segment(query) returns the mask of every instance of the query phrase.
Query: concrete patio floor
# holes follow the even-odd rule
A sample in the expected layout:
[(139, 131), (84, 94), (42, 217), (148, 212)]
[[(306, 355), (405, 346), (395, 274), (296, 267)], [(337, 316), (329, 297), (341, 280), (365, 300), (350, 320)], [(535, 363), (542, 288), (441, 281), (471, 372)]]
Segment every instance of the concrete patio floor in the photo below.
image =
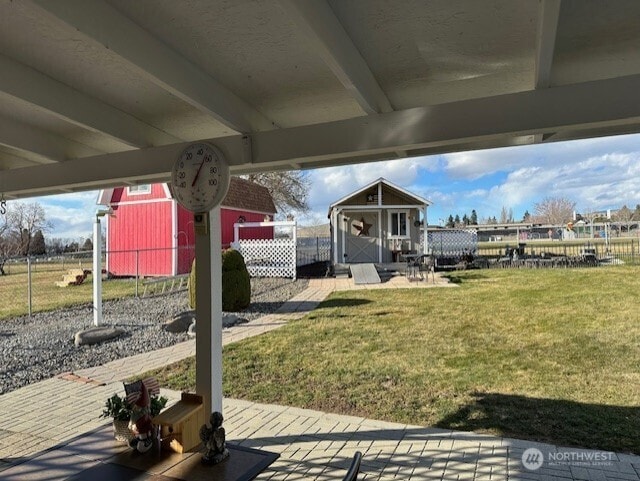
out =
[[(280, 458), (257, 477), (262, 480), (341, 479), (353, 455), (358, 450), (364, 453), (361, 479), (402, 479), (421, 480), (442, 479), (517, 480), (640, 480), (640, 456), (571, 449), (545, 444), (466, 432), (459, 432), (393, 423), (282, 406), (261, 404), (232, 399), (224, 399), (225, 426), (228, 441), (247, 447), (262, 449), (280, 454)], [(194, 341), (188, 341), (174, 346), (43, 381), (0, 396), (0, 480), (64, 480), (124, 449), (114, 441), (102, 439), (94, 448), (80, 452), (70, 448), (94, 442), (106, 420), (99, 418), (105, 399), (115, 392), (123, 393), (122, 380), (147, 370), (162, 366), (194, 354)], [(311, 281), (307, 290), (289, 301), (276, 313), (224, 331), (222, 343), (226, 344), (277, 328), (311, 310), (333, 290), (354, 289), (349, 279), (322, 279)], [(386, 283), (358, 288), (429, 287), (431, 282), (410, 282), (398, 275)], [(523, 463), (523, 453), (531, 448), (539, 449), (542, 462), (527, 470)], [(162, 390), (172, 400), (178, 400), (179, 392)], [(445, 286), (447, 281), (437, 277), (435, 285)]]

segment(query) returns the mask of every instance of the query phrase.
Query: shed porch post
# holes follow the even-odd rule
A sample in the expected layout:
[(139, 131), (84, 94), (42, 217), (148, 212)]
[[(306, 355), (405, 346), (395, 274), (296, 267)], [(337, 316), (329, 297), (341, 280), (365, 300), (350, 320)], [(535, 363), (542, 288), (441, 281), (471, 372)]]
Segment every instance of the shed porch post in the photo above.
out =
[(211, 412), (217, 411), (222, 413), (222, 273), (220, 207), (216, 206), (209, 213), (201, 214), (205, 217), (204, 222), (208, 227), (206, 231), (199, 228), (200, 223), (196, 221), (196, 240), (195, 244), (196, 266), (196, 314), (197, 324), (196, 347), (196, 393), (203, 396), (205, 417), (208, 421)]
[(423, 209), (423, 254), (429, 254), (428, 235), (428, 227), (427, 212), (428, 206), (424, 204)]

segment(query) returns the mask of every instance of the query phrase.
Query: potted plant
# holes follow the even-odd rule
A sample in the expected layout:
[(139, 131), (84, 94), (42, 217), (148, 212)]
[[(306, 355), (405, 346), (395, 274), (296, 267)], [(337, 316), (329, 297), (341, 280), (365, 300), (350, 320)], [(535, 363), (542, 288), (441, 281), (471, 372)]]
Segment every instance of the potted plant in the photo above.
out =
[(124, 398), (114, 393), (111, 397), (106, 400), (104, 409), (100, 417), (103, 418), (112, 418), (115, 438), (119, 441), (126, 442), (133, 438), (133, 434), (128, 427), (131, 413), (131, 408)]
[[(126, 398), (122, 397), (117, 394), (112, 394), (114, 395), (107, 399), (102, 413), (99, 417), (104, 418), (113, 418), (114, 433), (116, 440), (128, 443), (134, 436), (134, 434), (129, 427), (129, 424), (132, 410), (131, 406), (127, 403)], [(166, 405), (168, 399), (164, 396), (157, 396), (155, 395), (150, 397), (150, 413), (151, 417), (156, 417)]]

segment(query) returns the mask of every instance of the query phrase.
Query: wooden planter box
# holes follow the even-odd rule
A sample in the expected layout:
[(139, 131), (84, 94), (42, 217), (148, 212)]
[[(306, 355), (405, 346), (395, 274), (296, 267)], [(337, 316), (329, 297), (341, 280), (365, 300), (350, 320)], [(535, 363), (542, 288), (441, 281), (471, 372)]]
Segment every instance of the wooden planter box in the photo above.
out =
[(182, 393), (181, 400), (161, 413), (153, 419), (153, 423), (160, 427), (160, 434), (162, 441), (162, 448), (168, 450), (180, 453), (191, 450), (200, 444), (199, 430), (206, 422), (204, 412), (202, 397), (196, 394)]

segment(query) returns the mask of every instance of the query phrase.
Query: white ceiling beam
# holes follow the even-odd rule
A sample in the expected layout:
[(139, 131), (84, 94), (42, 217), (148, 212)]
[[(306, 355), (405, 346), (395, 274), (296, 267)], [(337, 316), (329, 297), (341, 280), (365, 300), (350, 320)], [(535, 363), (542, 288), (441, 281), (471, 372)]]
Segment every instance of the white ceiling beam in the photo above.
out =
[(0, 54), (0, 91), (36, 106), (74, 124), (95, 132), (102, 133), (124, 144), (137, 148), (172, 143), (181, 140), (149, 125), (122, 111), (97, 99), (85, 94), (42, 73)]
[[(325, 0), (280, 0), (287, 13), (299, 29), (311, 42), (314, 49), (321, 57), (337, 78), (356, 100), (365, 113), (369, 114), (390, 112), (394, 110), (388, 98), (380, 86), (368, 65), (329, 5)], [(397, 151), (395, 156), (402, 158), (407, 156), (405, 151)]]
[[(34, 166), (39, 165), (36, 161), (17, 155), (11, 152), (4, 151), (0, 151), (0, 169), (12, 169), (25, 168)], [(4, 172), (0, 174), (0, 175), (4, 175)]]
[[(101, 155), (52, 164), (38, 166), (38, 171), (30, 167), (7, 170), (0, 175), (0, 193), (10, 194), (15, 191), (18, 196), (30, 196), (56, 193), (64, 189), (87, 190), (120, 186), (141, 181), (148, 183), (165, 182), (169, 180), (169, 173), (176, 159), (191, 142), (183, 142), (175, 144)], [(235, 135), (233, 136), (206, 140), (216, 144), (226, 157), (242, 164), (251, 163), (251, 146), (245, 136)]]
[[(539, 12), (536, 42), (536, 53), (534, 75), (534, 89), (549, 88), (551, 77), (551, 71), (555, 49), (555, 44), (560, 12), (561, 0), (541, 0), (539, 7)], [(533, 139), (533, 143), (539, 143), (543, 142), (548, 138), (541, 134), (536, 134)]]
[(276, 128), (275, 124), (204, 71), (102, 0), (33, 0), (40, 8), (87, 36), (124, 59), (136, 68), (155, 84), (168, 91), (200, 110), (212, 116), (232, 130), (245, 133)]
[[(547, 132), (572, 131), (574, 136), (583, 130), (606, 129), (611, 135), (618, 131), (628, 132), (630, 127), (640, 125), (640, 75), (461, 101), (314, 125), (254, 133), (251, 137), (251, 145), (247, 146), (242, 136), (235, 136), (204, 140), (217, 144), (228, 157), (233, 175), (268, 170), (290, 169), (293, 162), (304, 168), (319, 167), (386, 159), (397, 149), (413, 152), (428, 149), (434, 154), (458, 150), (461, 145), (488, 148), (519, 142), (527, 136)], [(32, 195), (55, 192), (57, 188), (94, 188), (121, 185), (124, 180), (167, 181), (174, 161), (187, 143), (123, 152), (35, 167), (5, 171), (0, 178), (0, 192), (17, 195)]]
[(98, 150), (27, 124), (0, 116), (0, 144), (27, 153), (29, 157), (42, 163), (48, 163), (69, 160), (67, 159), (98, 155), (104, 152)]
[(391, 104), (362, 56), (326, 1), (322, 0), (279, 0), (300, 31), (310, 39), (314, 48), (340, 81), (351, 93), (363, 110), (368, 114), (389, 112), (393, 111)]
[(443, 153), (456, 144), (483, 141), (492, 142), (505, 137), (533, 135), (546, 132), (556, 132), (617, 125), (622, 129), (625, 124), (637, 123), (640, 118), (640, 75), (635, 75), (570, 85), (436, 105), (321, 124), (272, 131), (253, 136), (253, 165), (245, 168), (254, 168), (256, 164), (277, 165), (283, 161), (304, 163), (314, 160), (327, 160), (327, 166), (331, 165), (331, 160), (343, 157), (375, 155), (400, 149), (409, 151), (421, 148), (439, 148)]
[(556, 39), (560, 13), (561, 0), (542, 0), (539, 9), (539, 15), (536, 44), (535, 75), (535, 89), (548, 88), (550, 84), (552, 64), (554, 56)]

